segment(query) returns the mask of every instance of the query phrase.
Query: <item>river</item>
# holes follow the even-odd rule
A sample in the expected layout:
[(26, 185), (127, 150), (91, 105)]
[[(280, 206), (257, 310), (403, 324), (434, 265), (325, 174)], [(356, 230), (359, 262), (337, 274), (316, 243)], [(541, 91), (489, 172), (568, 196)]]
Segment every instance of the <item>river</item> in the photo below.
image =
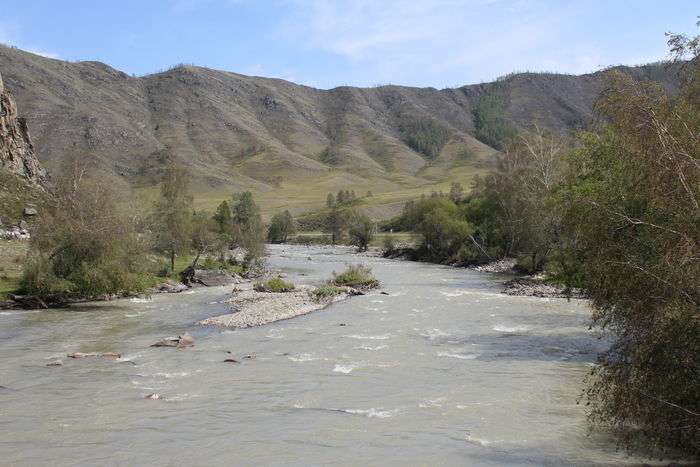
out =
[[(575, 404), (596, 353), (606, 347), (588, 328), (590, 311), (584, 301), (504, 296), (496, 275), (433, 265), (357, 256), (344, 249), (271, 246), (269, 265), (284, 270), (295, 283), (317, 284), (348, 263), (369, 263), (389, 294), (358, 296), (311, 314), (257, 328), (226, 330), (196, 326), (197, 320), (225, 313), (228, 288), (197, 289), (180, 294), (82, 305), (66, 311), (2, 311), (0, 317), (0, 465), (599, 465), (639, 462), (616, 450), (614, 441), (603, 435), (588, 435), (583, 406)], [(194, 349), (149, 348), (157, 339), (187, 331), (196, 338)], [(123, 358), (66, 358), (66, 353), (118, 351)], [(144, 400), (145, 394), (161, 393), (163, 400)], [(231, 354), (242, 361), (238, 364), (222, 363)], [(46, 367), (54, 359), (63, 359), (62, 367)]]

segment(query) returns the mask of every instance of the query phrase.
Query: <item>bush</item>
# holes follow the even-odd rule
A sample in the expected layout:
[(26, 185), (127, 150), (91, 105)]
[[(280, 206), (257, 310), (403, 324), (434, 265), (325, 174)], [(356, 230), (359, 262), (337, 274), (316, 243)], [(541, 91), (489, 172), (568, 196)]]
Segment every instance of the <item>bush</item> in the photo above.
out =
[(267, 237), (268, 242), (273, 243), (285, 243), (287, 240), (289, 235), (292, 235), (295, 231), (295, 225), (293, 217), (287, 209), (284, 212), (276, 214), (272, 218), (268, 228)]
[(321, 301), (327, 300), (336, 296), (343, 292), (341, 288), (330, 284), (326, 284), (321, 286), (310, 292), (313, 299), (320, 302)]
[(284, 281), (282, 278), (277, 277), (269, 280), (265, 282), (256, 282), (254, 285), (254, 290), (259, 292), (278, 293), (283, 293), (292, 291), (296, 288), (293, 283)]
[(371, 242), (375, 235), (376, 231), (376, 224), (367, 216), (363, 214), (353, 214), (350, 221), (349, 233), (351, 244), (357, 246), (359, 251), (367, 251), (369, 243)]
[(332, 285), (371, 289), (379, 286), (380, 282), (371, 274), (371, 268), (364, 265), (349, 265), (346, 270), (339, 274), (333, 273), (334, 277), (330, 282)]
[(116, 202), (125, 195), (113, 189), (119, 182), (104, 179), (104, 175), (94, 176), (74, 159), (68, 159), (65, 163), (63, 173), (57, 177), (54, 195), (47, 205), (32, 238), (29, 258), (21, 282), (21, 292), (41, 298), (48, 295), (58, 295), (75, 298), (91, 298), (105, 294), (135, 293), (143, 291), (144, 284), (140, 277), (144, 272), (144, 237), (137, 233), (133, 213), (127, 211), (127, 207)]

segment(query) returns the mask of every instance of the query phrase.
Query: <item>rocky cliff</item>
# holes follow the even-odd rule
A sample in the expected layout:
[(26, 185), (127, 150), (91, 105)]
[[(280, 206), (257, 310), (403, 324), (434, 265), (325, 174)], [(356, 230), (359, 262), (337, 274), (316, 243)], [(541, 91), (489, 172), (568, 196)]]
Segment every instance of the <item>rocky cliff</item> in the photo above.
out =
[(17, 116), (17, 106), (4, 86), (1, 74), (0, 76), (0, 167), (33, 183), (42, 183), (45, 179), (46, 175), (37, 158), (30, 138), (26, 120)]

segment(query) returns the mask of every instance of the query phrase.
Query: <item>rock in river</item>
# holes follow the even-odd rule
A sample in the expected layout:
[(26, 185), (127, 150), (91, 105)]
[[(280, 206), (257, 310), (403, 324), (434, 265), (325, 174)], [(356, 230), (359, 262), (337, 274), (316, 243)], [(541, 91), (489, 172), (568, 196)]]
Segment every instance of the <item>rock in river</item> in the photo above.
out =
[(151, 345), (151, 347), (175, 347), (179, 348), (190, 347), (194, 345), (194, 338), (188, 333), (182, 334), (184, 335), (173, 337), (168, 337), (164, 338), (157, 342)]

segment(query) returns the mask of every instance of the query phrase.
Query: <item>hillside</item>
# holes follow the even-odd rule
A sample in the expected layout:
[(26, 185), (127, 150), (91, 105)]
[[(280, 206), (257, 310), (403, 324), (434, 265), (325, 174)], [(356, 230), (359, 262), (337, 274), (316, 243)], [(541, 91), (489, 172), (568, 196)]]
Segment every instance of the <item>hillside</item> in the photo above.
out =
[[(298, 211), (324, 203), (326, 192), (344, 188), (375, 194), (367, 200), (377, 218), (395, 211), (406, 199), (434, 189), (443, 189), (454, 179), (467, 184), (471, 176), (489, 167), (504, 135), (512, 128), (523, 128), (536, 123), (560, 132), (586, 124), (592, 116), (592, 103), (604, 84), (604, 72), (580, 76), (526, 73), (513, 75), (496, 82), (442, 90), (396, 86), (369, 88), (341, 87), (323, 91), (281, 80), (247, 76), (192, 66), (179, 66), (167, 71), (142, 77), (132, 77), (99, 62), (67, 62), (39, 56), (0, 45), (0, 69), (31, 130), (39, 159), (51, 172), (68, 153), (94, 158), (102, 167), (126, 178), (146, 196), (153, 194), (160, 167), (171, 158), (191, 167), (200, 206), (211, 206), (238, 189), (254, 190), (266, 213), (291, 205)], [(676, 73), (659, 64), (627, 69), (638, 78), (658, 80), (670, 91), (676, 90)]]

